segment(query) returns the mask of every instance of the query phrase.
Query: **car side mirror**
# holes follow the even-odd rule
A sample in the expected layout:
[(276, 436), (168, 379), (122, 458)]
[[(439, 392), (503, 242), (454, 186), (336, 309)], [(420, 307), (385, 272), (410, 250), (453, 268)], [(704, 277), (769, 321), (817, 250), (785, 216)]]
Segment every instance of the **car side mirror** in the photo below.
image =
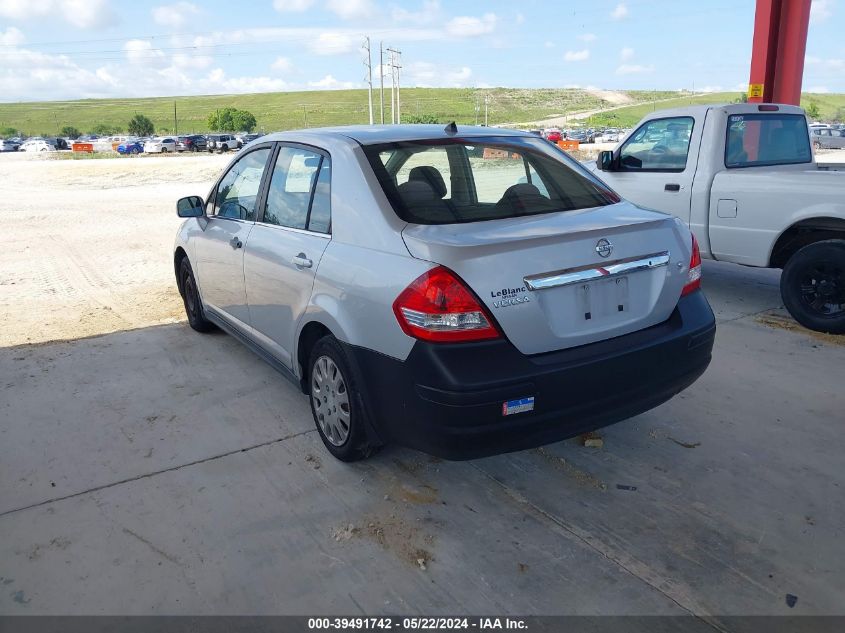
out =
[(601, 151), (598, 155), (596, 162), (597, 169), (603, 171), (614, 171), (614, 159), (612, 151)]
[(199, 196), (189, 196), (180, 199), (177, 203), (177, 215), (181, 218), (203, 217), (205, 213), (204, 206), (204, 200)]

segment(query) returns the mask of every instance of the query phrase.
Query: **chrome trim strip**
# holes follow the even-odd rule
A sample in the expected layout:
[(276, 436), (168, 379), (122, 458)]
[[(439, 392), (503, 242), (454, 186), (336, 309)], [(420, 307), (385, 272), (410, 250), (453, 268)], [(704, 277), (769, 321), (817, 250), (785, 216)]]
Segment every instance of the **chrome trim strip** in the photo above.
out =
[(603, 266), (591, 265), (528, 276), (524, 277), (524, 282), (529, 291), (558, 287), (610, 278), (639, 271), (667, 266), (670, 260), (670, 255), (669, 251), (664, 252), (612, 261)]

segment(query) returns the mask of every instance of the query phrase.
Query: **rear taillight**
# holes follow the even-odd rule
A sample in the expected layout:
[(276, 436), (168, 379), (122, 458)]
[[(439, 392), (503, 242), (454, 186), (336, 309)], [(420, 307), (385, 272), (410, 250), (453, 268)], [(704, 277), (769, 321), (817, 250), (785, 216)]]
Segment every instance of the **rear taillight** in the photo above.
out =
[(699, 247), (696, 238), (692, 234), (692, 253), (688, 272), (687, 281), (680, 296), (684, 296), (700, 288), (702, 271), (702, 264)]
[(398, 296), (393, 305), (393, 310), (402, 329), (408, 335), (422, 340), (436, 342), (452, 342), (471, 341), (496, 338), (500, 336), (489, 315), (473, 292), (453, 273), (445, 267), (439, 266), (421, 275)]

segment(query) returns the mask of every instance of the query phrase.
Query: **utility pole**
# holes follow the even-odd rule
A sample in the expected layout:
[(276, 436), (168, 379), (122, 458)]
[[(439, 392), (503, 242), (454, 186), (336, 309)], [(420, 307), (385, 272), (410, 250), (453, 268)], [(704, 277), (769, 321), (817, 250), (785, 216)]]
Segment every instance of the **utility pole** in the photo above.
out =
[(372, 68), (371, 61), (370, 38), (366, 36), (364, 47), (367, 52), (367, 59), (366, 63), (367, 71), (368, 97), (369, 119), (369, 124), (373, 125), (374, 122), (373, 117), (373, 105), (372, 82)]
[(478, 126), (478, 119), (480, 110), (480, 106), (478, 98), (478, 96), (476, 93), (475, 104), (475, 126)]
[(485, 111), (484, 116), (484, 126), (487, 127), (488, 125), (488, 115), (489, 95), (485, 93), (484, 104)]
[(399, 68), (401, 68), (398, 62), (401, 51), (391, 48), (384, 49), (388, 52), (391, 80), (391, 122), (396, 125), (400, 120), (399, 103)]
[(381, 123), (383, 126), (385, 122), (384, 115), (384, 55), (383, 42), (380, 41), (379, 73), (380, 81), (380, 105)]
[(176, 102), (174, 99), (174, 136), (178, 136), (177, 110)]

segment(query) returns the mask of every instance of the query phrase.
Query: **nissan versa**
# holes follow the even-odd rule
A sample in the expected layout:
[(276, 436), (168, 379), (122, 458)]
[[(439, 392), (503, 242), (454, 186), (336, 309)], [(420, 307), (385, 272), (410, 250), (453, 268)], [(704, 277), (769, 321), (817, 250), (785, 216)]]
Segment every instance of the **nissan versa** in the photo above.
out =
[(625, 201), (558, 148), (526, 132), (448, 125), (316, 129), (265, 136), (243, 148), (204, 200), (196, 195), (177, 202), (178, 216), (185, 218), (175, 243), (174, 267), (191, 328), (205, 332), (215, 325), (236, 336), (308, 393), (316, 426), (327, 449), (340, 460), (356, 460), (391, 442), (452, 459), (470, 458), (557, 441), (647, 411), (692, 384), (709, 365), (715, 332), (714, 316), (700, 288), (701, 264), (697, 245), (687, 227), (669, 215), (639, 208)]

